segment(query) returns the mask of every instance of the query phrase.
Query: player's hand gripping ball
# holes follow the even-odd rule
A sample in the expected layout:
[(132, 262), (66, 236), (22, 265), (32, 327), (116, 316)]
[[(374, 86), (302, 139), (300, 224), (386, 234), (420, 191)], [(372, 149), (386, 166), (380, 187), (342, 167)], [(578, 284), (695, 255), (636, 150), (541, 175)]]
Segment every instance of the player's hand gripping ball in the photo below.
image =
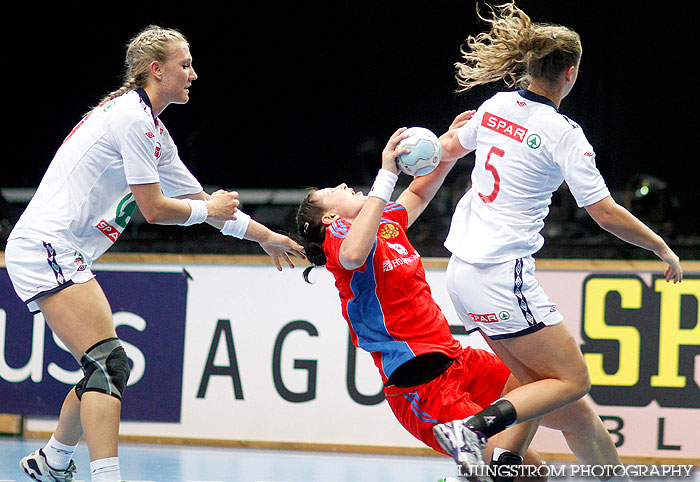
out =
[(410, 136), (400, 142), (397, 147), (398, 150), (406, 148), (411, 151), (400, 155), (396, 158), (397, 165), (402, 172), (412, 176), (423, 176), (428, 174), (436, 168), (441, 159), (441, 145), (436, 135), (428, 129), (420, 127), (411, 127), (404, 132)]

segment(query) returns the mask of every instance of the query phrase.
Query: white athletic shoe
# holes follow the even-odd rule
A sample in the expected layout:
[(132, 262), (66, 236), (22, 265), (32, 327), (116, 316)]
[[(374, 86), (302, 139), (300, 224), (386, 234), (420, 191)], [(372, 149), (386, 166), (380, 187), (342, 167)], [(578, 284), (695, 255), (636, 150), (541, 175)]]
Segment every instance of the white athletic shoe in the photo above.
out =
[(486, 438), (483, 434), (473, 431), (465, 425), (463, 420), (455, 420), (455, 421), (434, 425), (433, 432), (436, 439), (445, 452), (452, 455), (457, 465), (461, 467), (464, 476), (471, 482), (492, 482), (492, 478), (488, 474), (486, 469), (488, 468), (483, 459), (483, 449), (487, 448)]
[(40, 448), (26, 457), (22, 458), (19, 465), (29, 477), (39, 482), (74, 482), (73, 473), (77, 471), (75, 464), (71, 459), (68, 468), (61, 470), (54, 469), (48, 465), (44, 452)]

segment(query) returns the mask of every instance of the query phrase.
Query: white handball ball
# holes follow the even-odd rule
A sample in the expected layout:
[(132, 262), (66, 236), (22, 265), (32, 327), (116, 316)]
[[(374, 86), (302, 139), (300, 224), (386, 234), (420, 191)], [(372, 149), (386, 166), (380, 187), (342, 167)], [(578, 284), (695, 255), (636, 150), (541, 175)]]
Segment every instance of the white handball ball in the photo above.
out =
[(396, 161), (398, 166), (401, 171), (409, 175), (416, 176), (423, 176), (428, 174), (436, 168), (441, 159), (441, 145), (436, 135), (428, 129), (421, 127), (410, 127), (405, 131), (409, 136), (400, 142), (397, 147), (397, 151), (406, 147), (410, 152), (399, 155)]

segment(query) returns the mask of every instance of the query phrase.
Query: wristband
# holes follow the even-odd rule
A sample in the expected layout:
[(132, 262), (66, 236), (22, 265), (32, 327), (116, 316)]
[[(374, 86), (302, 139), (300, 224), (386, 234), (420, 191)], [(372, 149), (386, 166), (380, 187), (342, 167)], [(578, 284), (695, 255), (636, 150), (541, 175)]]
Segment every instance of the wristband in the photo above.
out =
[(189, 204), (191, 211), (189, 218), (183, 223), (180, 223), (181, 226), (190, 226), (190, 225), (203, 223), (207, 219), (208, 215), (208, 210), (205, 201), (201, 200), (182, 199)]
[(396, 183), (398, 179), (398, 175), (391, 172), (385, 169), (380, 169), (376, 177), (373, 185), (368, 194), (368, 196), (377, 197), (389, 203), (389, 201), (394, 189)]
[(251, 217), (245, 213), (239, 210), (235, 212), (236, 218), (235, 220), (227, 220), (221, 230), (222, 234), (229, 236), (233, 236), (239, 239), (243, 238), (246, 232), (251, 219)]

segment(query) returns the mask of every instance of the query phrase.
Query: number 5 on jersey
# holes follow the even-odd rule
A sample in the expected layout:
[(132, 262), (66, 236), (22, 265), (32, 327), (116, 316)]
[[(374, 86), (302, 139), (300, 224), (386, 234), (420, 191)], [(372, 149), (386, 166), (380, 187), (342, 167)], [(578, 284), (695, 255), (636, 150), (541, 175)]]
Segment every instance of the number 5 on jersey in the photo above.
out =
[(484, 167), (488, 171), (493, 175), (494, 179), (494, 185), (491, 194), (485, 195), (479, 192), (479, 196), (483, 202), (488, 203), (492, 203), (496, 198), (500, 190), (500, 177), (496, 168), (496, 167), (491, 164), (491, 156), (496, 155), (500, 157), (504, 157), (505, 151), (495, 146), (492, 146), (487, 156), (486, 162)]

